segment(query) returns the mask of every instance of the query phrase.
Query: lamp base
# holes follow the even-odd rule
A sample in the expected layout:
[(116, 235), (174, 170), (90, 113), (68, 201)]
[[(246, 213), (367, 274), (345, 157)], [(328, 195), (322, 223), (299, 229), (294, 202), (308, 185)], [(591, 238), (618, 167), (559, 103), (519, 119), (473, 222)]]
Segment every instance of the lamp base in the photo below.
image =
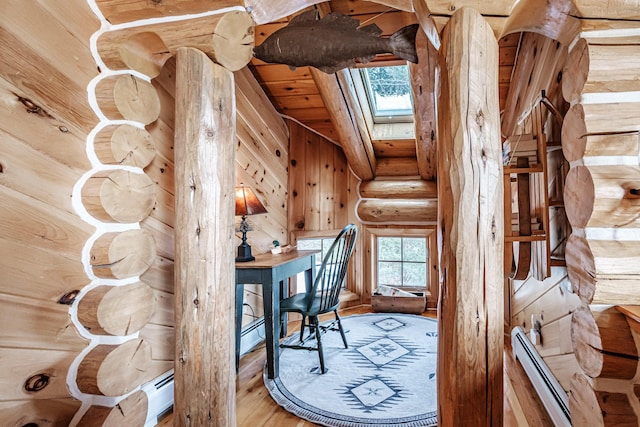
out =
[(237, 257), (235, 258), (235, 262), (246, 262), (255, 260), (255, 259), (254, 255), (253, 257), (251, 251), (251, 247), (248, 243), (244, 243), (238, 246), (237, 254)]

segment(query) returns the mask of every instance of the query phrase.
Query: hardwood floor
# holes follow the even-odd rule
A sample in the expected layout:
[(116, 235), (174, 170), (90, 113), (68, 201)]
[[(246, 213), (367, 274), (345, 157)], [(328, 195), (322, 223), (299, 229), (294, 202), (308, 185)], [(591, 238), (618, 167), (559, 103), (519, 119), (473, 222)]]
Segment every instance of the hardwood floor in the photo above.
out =
[[(242, 357), (236, 383), (237, 396), (236, 401), (237, 427), (308, 427), (318, 425), (298, 418), (277, 405), (271, 398), (263, 383), (262, 375), (266, 355), (263, 344)], [(540, 400), (534, 392), (529, 380), (521, 366), (512, 356), (510, 345), (506, 336), (504, 363), (505, 374), (504, 379), (504, 427), (554, 427)], [(370, 306), (360, 306), (352, 308), (341, 310), (341, 316), (346, 316), (371, 312)], [(162, 427), (167, 427), (173, 425), (173, 418), (170, 414), (158, 424)], [(428, 317), (436, 317), (434, 311), (423, 314)], [(293, 323), (290, 327), (290, 333), (294, 332), (297, 328)]]

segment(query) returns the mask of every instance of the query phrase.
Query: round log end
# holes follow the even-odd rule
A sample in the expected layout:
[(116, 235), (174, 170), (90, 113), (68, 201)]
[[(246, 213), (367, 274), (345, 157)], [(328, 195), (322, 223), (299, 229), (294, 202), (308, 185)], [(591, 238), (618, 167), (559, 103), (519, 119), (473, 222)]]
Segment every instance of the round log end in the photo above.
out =
[(116, 81), (113, 91), (113, 95), (116, 107), (122, 118), (139, 122), (146, 125), (151, 123), (157, 120), (159, 116), (161, 107), (159, 98), (156, 90), (151, 83), (138, 78), (132, 75), (122, 75)]
[(595, 192), (594, 181), (588, 168), (584, 166), (574, 166), (569, 171), (566, 178), (564, 192), (564, 204), (567, 217), (572, 227), (577, 228), (585, 228), (588, 224), (593, 214), (595, 199)]
[(152, 289), (146, 284), (141, 282), (121, 286), (100, 286), (90, 291), (78, 302), (78, 317), (82, 324), (93, 334), (105, 334), (125, 336), (136, 332), (143, 328), (150, 320), (155, 308), (155, 298)]
[[(570, 162), (577, 160), (582, 159), (585, 153), (585, 149), (587, 142), (587, 131), (585, 123), (585, 115), (583, 106), (579, 103), (571, 107), (565, 116), (562, 127), (561, 136), (561, 141), (564, 157)], [(563, 79), (566, 81), (570, 79)]]
[(588, 77), (589, 67), (589, 52), (587, 40), (583, 39), (579, 39), (569, 53), (563, 72), (562, 91), (564, 99), (570, 103), (579, 99), (581, 95)]
[(123, 170), (115, 170), (109, 174), (100, 187), (100, 198), (101, 204), (104, 210), (114, 221), (122, 223), (129, 223), (138, 222), (146, 218), (151, 212), (155, 204), (156, 198), (156, 184), (146, 175)]
[(144, 391), (139, 391), (122, 400), (114, 407), (107, 407), (95, 405), (91, 406), (83, 416), (78, 424), (85, 427), (110, 427), (133, 426), (143, 426), (146, 420), (148, 409), (148, 400), (147, 395)]
[(149, 165), (156, 155), (156, 150), (150, 134), (144, 129), (125, 124), (118, 126), (114, 129), (107, 127), (103, 130), (111, 131), (107, 146), (104, 150), (104, 154), (97, 150), (96, 153), (101, 161), (106, 164), (115, 164), (139, 167), (144, 168)]
[(152, 235), (147, 230), (130, 230), (120, 233), (106, 233), (96, 240), (91, 250), (90, 261), (95, 275), (102, 278), (110, 278), (123, 279), (140, 275), (147, 271), (153, 263), (156, 257), (156, 246)]
[(565, 249), (565, 258), (568, 277), (575, 292), (585, 304), (590, 304), (595, 294), (596, 278), (595, 280), (596, 270), (594, 256), (589, 246), (588, 241), (584, 238), (572, 234), (568, 237)]
[(586, 377), (580, 373), (575, 373), (570, 383), (569, 406), (571, 417), (572, 425), (577, 426), (634, 426), (638, 425), (638, 418), (630, 402), (627, 394), (622, 392), (618, 393), (599, 390), (595, 390)]
[(89, 352), (81, 362), (78, 368), (77, 383), (81, 392), (92, 394), (110, 396), (121, 396), (131, 391), (140, 385), (144, 380), (144, 375), (152, 363), (151, 354), (151, 347), (149, 343), (141, 339), (134, 339), (119, 345), (99, 345)]
[(604, 422), (601, 409), (595, 392), (584, 374), (580, 373), (575, 373), (572, 378), (570, 383), (569, 402), (569, 406), (571, 417), (572, 425), (579, 426), (604, 426)]
[(603, 347), (598, 326), (591, 312), (587, 306), (582, 306), (575, 310), (572, 316), (571, 323), (571, 337), (575, 356), (582, 370), (589, 376), (593, 378), (599, 377), (602, 371), (603, 365), (603, 356), (601, 350)]
[(241, 69), (249, 63), (253, 57), (254, 37), (254, 21), (248, 13), (240, 11), (228, 12), (219, 20), (212, 38), (212, 50), (211, 54), (215, 62), (223, 66), (230, 71), (237, 71)]
[(151, 32), (142, 32), (132, 36), (119, 46), (119, 50), (120, 56), (123, 61), (130, 69), (135, 70), (152, 78), (157, 77), (160, 73), (164, 64), (172, 55), (169, 49), (158, 34)]

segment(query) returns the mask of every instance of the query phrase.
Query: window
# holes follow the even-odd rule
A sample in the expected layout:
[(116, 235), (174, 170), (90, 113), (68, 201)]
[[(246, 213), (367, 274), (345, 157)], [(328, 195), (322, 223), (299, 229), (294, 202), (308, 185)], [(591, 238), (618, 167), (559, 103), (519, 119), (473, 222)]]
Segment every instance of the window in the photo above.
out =
[(349, 95), (353, 95), (364, 120), (367, 132), (372, 140), (408, 139), (415, 138), (415, 128), (413, 120), (413, 103), (408, 64), (382, 67), (374, 67), (350, 69), (344, 76), (353, 88)]
[(384, 285), (396, 287), (413, 287), (426, 288), (428, 285), (428, 245), (426, 237), (412, 237), (378, 236), (376, 240), (377, 252), (377, 270), (376, 274), (377, 280), (377, 285)]
[(374, 123), (387, 123), (412, 122), (413, 106), (412, 101), (408, 67), (406, 64), (399, 66), (376, 67), (360, 69), (364, 83), (368, 101)]
[[(297, 250), (320, 250), (321, 253), (316, 254), (315, 264), (316, 262), (316, 272), (318, 271), (324, 258), (335, 239), (335, 237), (319, 238), (297, 238)], [(303, 272), (297, 275), (296, 289), (296, 293), (303, 292), (305, 291), (305, 277)], [(342, 285), (343, 289), (345, 287), (346, 281)]]

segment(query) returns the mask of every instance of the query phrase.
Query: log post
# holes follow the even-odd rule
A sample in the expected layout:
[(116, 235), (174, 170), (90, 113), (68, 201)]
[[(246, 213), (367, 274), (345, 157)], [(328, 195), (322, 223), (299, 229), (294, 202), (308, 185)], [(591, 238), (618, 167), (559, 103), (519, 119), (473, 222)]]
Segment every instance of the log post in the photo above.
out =
[(498, 102), (498, 44), (490, 26), (476, 10), (462, 7), (455, 12), (443, 32), (440, 54), (441, 70), (438, 122), (438, 177), (440, 269), (442, 276), (439, 310), (439, 331), (438, 354), (447, 356), (438, 358), (438, 374), (439, 426), (490, 426), (503, 424), (503, 394), (504, 306), (503, 240), (504, 236), (503, 207), (503, 179)]
[(235, 426), (235, 353), (234, 305), (235, 293), (234, 257), (234, 217), (235, 109), (234, 80), (232, 72), (211, 62), (204, 53), (192, 48), (181, 48), (177, 51), (175, 170), (175, 215), (175, 322), (176, 336), (175, 359), (175, 391), (174, 422), (175, 426)]
[(436, 96), (435, 90), (437, 74), (436, 72), (438, 56), (437, 51), (428, 40), (424, 32), (419, 31), (416, 38), (416, 48), (419, 60), (419, 64), (409, 64), (415, 112), (414, 116), (416, 144), (416, 153), (418, 160), (418, 168), (420, 176), (425, 180), (435, 180), (437, 172), (437, 149)]

